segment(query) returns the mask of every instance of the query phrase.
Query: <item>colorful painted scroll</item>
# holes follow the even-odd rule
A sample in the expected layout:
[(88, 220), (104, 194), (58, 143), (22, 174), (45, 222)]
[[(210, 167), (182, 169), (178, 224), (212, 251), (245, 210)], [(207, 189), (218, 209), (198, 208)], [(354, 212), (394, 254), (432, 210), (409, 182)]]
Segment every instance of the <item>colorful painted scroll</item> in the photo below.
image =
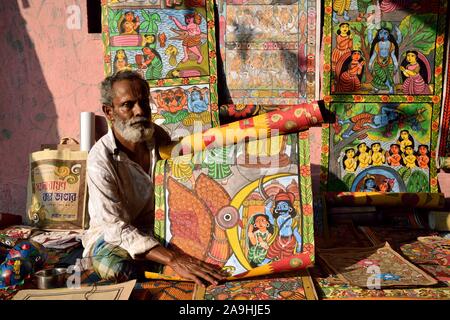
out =
[(179, 143), (161, 147), (159, 151), (162, 159), (167, 159), (179, 155), (184, 155), (218, 147), (222, 147), (245, 141), (249, 141), (252, 146), (255, 144), (254, 140), (267, 138), (285, 134), (292, 133), (307, 129), (323, 122), (321, 111), (317, 102), (296, 105), (288, 106), (283, 109), (263, 114), (247, 119), (234, 122), (184, 137)]
[(325, 191), (437, 192), (436, 152), (438, 138), (443, 64), (445, 17), (448, 1), (436, 0), (384, 0), (380, 1), (364, 0), (325, 0), (324, 39), (323, 94), (328, 108), (336, 114), (336, 123), (324, 126), (322, 154), (322, 186)]
[(318, 99), (319, 85), (318, 76), (318, 61), (320, 41), (320, 7), (321, 1), (313, 0), (298, 0), (278, 2), (263, 0), (218, 0), (219, 22), (219, 40), (221, 56), (224, 63), (224, 70), (226, 77), (226, 83), (230, 96), (230, 102), (235, 103), (275, 105), (280, 104), (296, 104), (307, 101)]
[(157, 281), (152, 281), (137, 283), (129, 300), (193, 300), (194, 297), (195, 283), (182, 281), (182, 282), (173, 281), (155, 280)]
[(213, 5), (213, 0), (159, 1), (119, 1), (109, 0), (103, 7), (102, 17), (103, 21), (104, 62), (105, 74), (110, 75), (122, 70), (136, 70), (149, 82), (151, 89), (152, 120), (167, 130), (173, 140), (193, 132), (195, 126), (199, 126), (200, 130), (218, 125), (218, 117), (217, 76)]
[[(311, 180), (310, 171), (308, 130), (300, 133), (273, 137), (265, 140), (256, 140), (254, 144), (244, 143), (207, 150), (201, 153), (187, 155), (157, 162), (155, 177), (155, 234), (164, 243), (175, 249), (180, 249), (188, 254), (229, 271), (231, 276), (228, 280), (306, 268), (314, 262), (313, 216)], [(163, 271), (163, 275), (174, 275), (173, 270), (166, 266)]]
[(366, 248), (343, 248), (323, 249), (319, 250), (319, 256), (338, 276), (351, 285), (371, 289), (379, 289), (388, 287), (423, 286), (437, 285), (437, 281), (426, 273), (408, 261), (390, 247), (388, 243), (377, 246)]
[[(439, 286), (427, 287), (399, 288), (368, 289), (349, 285), (346, 280), (343, 280), (333, 273), (319, 257), (314, 269), (312, 269), (312, 275), (317, 285), (317, 293), (321, 299), (354, 300), (398, 300), (402, 299), (409, 300), (423, 299), (442, 300), (450, 300), (450, 288), (444, 284)], [(421, 265), (422, 268), (426, 265)]]
[(205, 288), (196, 286), (195, 299), (198, 300), (317, 300), (317, 295), (315, 291), (313, 282), (307, 270), (302, 270), (291, 275), (286, 275), (282, 277), (267, 276), (256, 279), (236, 281), (231, 281), (221, 284)]

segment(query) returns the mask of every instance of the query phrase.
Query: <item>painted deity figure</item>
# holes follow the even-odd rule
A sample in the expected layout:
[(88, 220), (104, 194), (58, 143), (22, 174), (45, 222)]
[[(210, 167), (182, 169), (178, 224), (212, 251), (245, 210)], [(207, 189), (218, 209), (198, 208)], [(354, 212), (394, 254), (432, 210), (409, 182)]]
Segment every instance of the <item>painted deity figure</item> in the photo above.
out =
[(386, 151), (386, 161), (390, 166), (397, 167), (401, 165), (401, 162), (402, 158), (400, 152), (400, 145), (398, 144), (391, 144), (389, 151)]
[(393, 179), (385, 178), (378, 186), (378, 188), (380, 192), (391, 192), (394, 187), (395, 183), (395, 179)]
[(430, 160), (428, 146), (426, 145), (419, 145), (418, 147), (418, 151), (417, 162), (418, 166), (423, 169), (428, 169)]
[(229, 146), (220, 147), (214, 148), (206, 148), (206, 155), (203, 163), (207, 168), (208, 172), (207, 175), (216, 180), (220, 180), (221, 184), (225, 185), (228, 183), (228, 179), (233, 175), (233, 171), (231, 170), (231, 166), (233, 163), (233, 158), (235, 155), (235, 148), (234, 144)]
[(400, 118), (400, 112), (390, 107), (384, 106), (381, 109), (379, 114), (373, 114), (366, 112), (361, 113), (348, 119), (343, 120), (338, 118), (338, 124), (341, 126), (345, 124), (351, 124), (342, 134), (342, 138), (348, 138), (353, 134), (360, 131), (371, 128), (375, 129), (385, 127), (388, 129), (394, 122)]
[(129, 63), (128, 62), (128, 58), (126, 54), (125, 50), (121, 49), (117, 50), (117, 51), (115, 56), (113, 66), (114, 64), (114, 73), (116, 73), (120, 71), (129, 70), (131, 70), (131, 67)]
[(145, 78), (149, 80), (152, 79), (157, 79), (161, 78), (162, 74), (163, 66), (162, 59), (159, 53), (153, 48), (151, 48), (148, 44), (142, 48), (143, 56), (143, 62), (141, 66), (142, 69), (146, 69)]
[(126, 11), (122, 17), (119, 21), (119, 31), (121, 35), (134, 35), (138, 34), (140, 25), (139, 16), (136, 16), (134, 12), (130, 11)]
[(381, 147), (380, 143), (376, 142), (371, 145), (371, 150), (369, 151), (369, 155), (371, 155), (372, 161), (372, 165), (375, 166), (379, 166), (385, 163), (385, 155), (383, 154), (383, 150)]
[(378, 191), (378, 187), (377, 186), (375, 177), (371, 175), (366, 175), (363, 179), (363, 184), (361, 187), (359, 191), (364, 192), (373, 192)]
[(279, 260), (291, 256), (295, 253), (299, 253), (301, 249), (302, 237), (299, 232), (298, 227), (294, 225), (294, 218), (297, 214), (294, 205), (295, 197), (292, 192), (288, 192), (280, 191), (275, 197), (273, 202), (271, 198), (266, 204), (265, 209), (265, 214), (269, 217), (269, 221), (272, 225), (276, 225), (278, 228), (278, 234), (274, 241), (270, 246), (266, 258), (262, 263), (265, 264), (274, 260)]
[[(371, 44), (370, 59), (368, 67), (373, 76), (372, 83), (371, 83), (376, 94), (380, 90), (388, 90), (389, 94), (394, 94), (394, 75), (398, 69), (398, 43), (388, 28), (382, 28), (378, 30), (375, 38)], [(400, 32), (396, 33), (400, 35)]]
[(337, 30), (336, 43), (336, 47), (333, 49), (331, 58), (332, 64), (332, 71), (335, 72), (336, 66), (342, 56), (343, 56), (347, 53), (351, 52), (353, 45), (353, 41), (349, 24), (344, 22), (339, 25), (339, 30)]
[(413, 149), (410, 145), (406, 147), (405, 146), (405, 151), (403, 155), (402, 153), (402, 157), (404, 165), (408, 168), (412, 168), (416, 167), (416, 162), (417, 158)]
[(202, 63), (203, 59), (200, 48), (201, 42), (201, 33), (200, 24), (202, 20), (201, 14), (195, 13), (185, 15), (185, 21), (186, 25), (181, 24), (175, 16), (168, 16), (176, 25), (180, 30), (186, 31), (185, 37), (182, 42), (184, 52), (184, 56), (181, 62), (187, 62), (189, 58), (189, 52), (192, 52), (197, 58), (197, 62), (198, 64)]
[(203, 95), (201, 91), (197, 88), (193, 88), (193, 89), (188, 95), (188, 109), (190, 112), (199, 113), (203, 112), (208, 110), (208, 98), (207, 94)]
[(340, 74), (336, 76), (338, 77), (336, 85), (336, 92), (355, 92), (361, 90), (361, 82), (363, 75), (365, 62), (361, 51), (357, 50), (353, 50), (349, 58), (347, 58), (345, 62), (344, 61)]
[(344, 20), (350, 20), (348, 13), (351, 4), (351, 0), (334, 0), (333, 3), (333, 15), (332, 19), (335, 24), (339, 23), (338, 16), (343, 16)]
[(396, 143), (400, 145), (400, 149), (402, 153), (405, 153), (405, 150), (407, 146), (412, 146), (410, 147), (414, 148), (414, 140), (412, 136), (409, 132), (408, 130), (401, 130), (400, 133), (400, 135)]
[(350, 149), (345, 150), (345, 155), (343, 159), (343, 165), (344, 169), (348, 172), (355, 172), (358, 165), (358, 159), (359, 158), (355, 157), (355, 152), (353, 148), (348, 148)]
[(248, 257), (250, 264), (254, 267), (258, 266), (265, 260), (267, 253), (269, 249), (269, 240), (273, 233), (273, 227), (269, 221), (269, 217), (264, 214), (260, 213), (253, 216), (252, 217), (248, 227), (248, 238), (251, 245), (248, 252)]
[(360, 169), (361, 168), (365, 168), (368, 167), (371, 163), (372, 162), (372, 158), (368, 151), (368, 148), (365, 142), (361, 142), (357, 147), (357, 151), (356, 156), (358, 160)]
[(420, 94), (431, 94), (430, 90), (428, 86), (428, 76), (427, 69), (425, 64), (422, 60), (418, 58), (418, 51), (407, 51), (405, 60), (400, 67), (402, 74), (403, 81), (402, 89), (403, 93), (407, 95)]

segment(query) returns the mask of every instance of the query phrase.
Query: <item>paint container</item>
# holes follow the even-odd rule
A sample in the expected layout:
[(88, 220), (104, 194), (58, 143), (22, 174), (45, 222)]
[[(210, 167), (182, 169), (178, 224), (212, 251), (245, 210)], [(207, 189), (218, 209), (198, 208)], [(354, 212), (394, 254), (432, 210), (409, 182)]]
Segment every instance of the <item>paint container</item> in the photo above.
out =
[(66, 283), (67, 275), (67, 268), (54, 268), (52, 269), (46, 269), (36, 272), (34, 276), (36, 285), (40, 289), (45, 289), (58, 288), (65, 287)]

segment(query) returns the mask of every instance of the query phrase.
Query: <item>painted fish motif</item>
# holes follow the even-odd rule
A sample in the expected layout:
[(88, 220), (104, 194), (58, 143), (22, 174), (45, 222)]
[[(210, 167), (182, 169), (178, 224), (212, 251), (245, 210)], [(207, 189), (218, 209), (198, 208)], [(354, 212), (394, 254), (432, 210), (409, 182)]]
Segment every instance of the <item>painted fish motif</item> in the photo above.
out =
[(160, 33), (158, 37), (159, 37), (159, 41), (160, 45), (161, 48), (165, 47), (167, 38), (165, 33)]
[(172, 66), (176, 66), (177, 62), (176, 58), (178, 53), (178, 49), (173, 45), (169, 45), (165, 51), (166, 55), (170, 56), (169, 57), (169, 64)]
[(382, 280), (387, 281), (398, 281), (400, 280), (400, 276), (394, 274), (388, 273), (380, 273), (382, 274), (377, 274), (375, 277)]

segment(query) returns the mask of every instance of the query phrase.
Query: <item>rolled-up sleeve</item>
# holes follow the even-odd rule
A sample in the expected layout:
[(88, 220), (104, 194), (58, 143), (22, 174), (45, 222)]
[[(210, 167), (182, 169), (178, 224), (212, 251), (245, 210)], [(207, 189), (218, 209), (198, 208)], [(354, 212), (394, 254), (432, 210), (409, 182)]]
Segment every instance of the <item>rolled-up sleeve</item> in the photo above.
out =
[(158, 245), (160, 243), (150, 234), (145, 234), (130, 223), (132, 214), (129, 212), (129, 208), (124, 201), (119, 192), (118, 183), (117, 179), (108, 168), (103, 167), (97, 163), (88, 165), (88, 174), (87, 179), (90, 202), (89, 209), (91, 218), (97, 226), (101, 227), (104, 239), (106, 242), (120, 246), (128, 252), (134, 260), (137, 256), (146, 252)]

